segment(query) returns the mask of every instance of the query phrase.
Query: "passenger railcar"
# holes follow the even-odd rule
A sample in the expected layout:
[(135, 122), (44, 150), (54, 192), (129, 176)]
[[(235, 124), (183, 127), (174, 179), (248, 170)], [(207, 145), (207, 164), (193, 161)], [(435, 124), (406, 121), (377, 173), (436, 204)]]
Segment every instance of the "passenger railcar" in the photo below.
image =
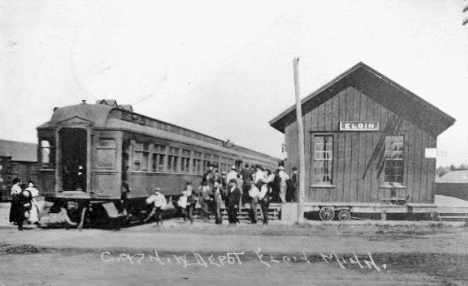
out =
[[(65, 202), (67, 206), (81, 213), (81, 221), (89, 204), (103, 204), (107, 206), (112, 202), (116, 207), (106, 207), (108, 213), (113, 209), (118, 209), (121, 198), (123, 183), (127, 182), (131, 189), (128, 196), (130, 204), (136, 205), (150, 195), (154, 187), (160, 187), (166, 196), (176, 196), (180, 194), (185, 182), (190, 181), (196, 188), (209, 164), (217, 165), (219, 172), (228, 171), (231, 165), (243, 163), (258, 164), (271, 168), (278, 167), (278, 159), (261, 153), (178, 126), (135, 113), (130, 106), (120, 106), (113, 100), (103, 100), (92, 104), (83, 103), (54, 109), (52, 120), (38, 127), (39, 186), (47, 200)], [(80, 219), (79, 215), (75, 215), (75, 220)]]

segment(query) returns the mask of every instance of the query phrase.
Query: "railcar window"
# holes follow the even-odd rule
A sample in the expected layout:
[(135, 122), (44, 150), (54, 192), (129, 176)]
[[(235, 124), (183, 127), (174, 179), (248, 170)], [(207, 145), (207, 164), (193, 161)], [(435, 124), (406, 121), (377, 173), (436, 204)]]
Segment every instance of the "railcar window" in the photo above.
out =
[(211, 154), (206, 154), (205, 152), (204, 156), (203, 167), (203, 172), (206, 172), (208, 169), (209, 164), (210, 166), (211, 160)]
[[(219, 169), (219, 157), (218, 155), (213, 155), (213, 160), (212, 164), (217, 168)], [(217, 170), (219, 171), (221, 170)]]
[(155, 144), (154, 147), (153, 151), (153, 155), (152, 168), (153, 172), (163, 172), (164, 170), (164, 162), (165, 158), (166, 146), (162, 145), (159, 145)]
[(99, 141), (97, 148), (97, 155), (96, 153), (97, 161), (97, 165), (96, 163), (97, 168), (108, 169), (110, 169), (115, 168), (116, 150), (116, 142), (114, 139), (108, 138), (100, 138)]
[(167, 170), (170, 172), (178, 172), (178, 168), (179, 152), (179, 148), (170, 147), (169, 152), (167, 164)]
[(201, 169), (202, 157), (202, 153), (200, 152), (194, 152), (194, 157), (192, 163), (192, 173), (199, 174), (203, 171)]
[(333, 155), (333, 136), (329, 135), (318, 135), (314, 137), (314, 174), (313, 183), (318, 184), (332, 184)]
[(181, 163), (181, 172), (188, 173), (190, 170), (190, 161), (191, 151), (189, 150), (184, 149), (182, 150)]
[(221, 170), (219, 171), (224, 172), (222, 171), (226, 172), (227, 170), (227, 158), (223, 157), (221, 159)]
[(149, 155), (149, 143), (137, 143), (135, 144), (134, 165), (134, 171), (148, 171)]
[(385, 145), (385, 174), (384, 179), (385, 183), (394, 183), (403, 184), (404, 162), (404, 136), (386, 136)]
[(40, 152), (42, 167), (45, 168), (53, 168), (55, 164), (55, 150), (53, 142), (54, 142), (53, 139), (42, 139), (40, 142)]

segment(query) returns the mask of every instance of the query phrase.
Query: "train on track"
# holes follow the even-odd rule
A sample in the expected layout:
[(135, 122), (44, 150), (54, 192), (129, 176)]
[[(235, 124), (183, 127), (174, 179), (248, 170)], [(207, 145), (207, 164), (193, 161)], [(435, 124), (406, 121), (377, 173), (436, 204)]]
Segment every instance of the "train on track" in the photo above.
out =
[(178, 197), (186, 182), (192, 182), (195, 189), (200, 184), (202, 176), (210, 164), (216, 166), (220, 172), (229, 170), (231, 165), (252, 164), (274, 169), (278, 166), (280, 159), (264, 154), (178, 126), (135, 113), (130, 105), (118, 105), (115, 100), (101, 100), (89, 105), (84, 101), (77, 105), (55, 108), (51, 120), (38, 127), (38, 154), (39, 172), (38, 186), (46, 200), (67, 208), (72, 220), (83, 222), (87, 216), (99, 220), (104, 216), (119, 217), (122, 209), (122, 190), (128, 185), (130, 190), (127, 197), (128, 209), (136, 217), (141, 216), (145, 200), (156, 187), (160, 187), (164, 195)]

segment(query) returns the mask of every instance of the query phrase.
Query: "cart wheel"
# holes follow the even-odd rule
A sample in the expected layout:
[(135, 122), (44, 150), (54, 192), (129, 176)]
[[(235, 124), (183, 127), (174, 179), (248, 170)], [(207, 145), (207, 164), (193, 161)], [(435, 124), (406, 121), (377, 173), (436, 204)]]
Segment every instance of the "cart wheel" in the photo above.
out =
[(334, 216), (335, 216), (335, 212), (333, 208), (329, 207), (322, 207), (319, 212), (319, 216), (322, 221), (329, 221), (333, 220)]
[(345, 221), (350, 219), (351, 217), (350, 211), (348, 210), (341, 210), (338, 214), (338, 219), (341, 221)]

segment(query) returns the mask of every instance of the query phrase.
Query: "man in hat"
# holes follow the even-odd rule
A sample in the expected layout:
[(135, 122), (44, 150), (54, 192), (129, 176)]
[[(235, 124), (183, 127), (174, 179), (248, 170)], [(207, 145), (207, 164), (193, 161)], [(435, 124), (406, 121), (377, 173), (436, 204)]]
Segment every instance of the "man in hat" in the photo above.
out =
[(214, 183), (215, 179), (214, 166), (213, 164), (209, 164), (208, 167), (208, 169), (204, 174), (202, 178), (202, 182), (207, 182), (207, 184), (212, 185)]
[(286, 181), (290, 178), (289, 177), (285, 171), (283, 166), (280, 166), (278, 175), (280, 179), (280, 191), (279, 196), (280, 194), (281, 203), (285, 203), (286, 201), (286, 197), (287, 185)]
[(162, 226), (162, 209), (166, 206), (167, 202), (165, 197), (161, 192), (161, 188), (155, 188), (153, 195), (152, 195), (145, 200), (148, 205), (152, 204), (153, 208), (151, 212), (148, 216), (148, 217), (143, 221), (146, 222), (155, 215), (156, 219), (157, 225), (161, 224)]
[(243, 181), (242, 192), (242, 203), (244, 204), (248, 202), (249, 200), (248, 191), (250, 190), (252, 179), (253, 173), (250, 167), (249, 168), (249, 164), (246, 163), (242, 172), (241, 171)]
[(241, 193), (239, 189), (238, 187), (237, 189), (237, 183), (235, 179), (231, 179), (233, 180), (229, 181), (227, 197), (226, 202), (228, 214), (229, 221), (230, 225), (237, 224), (237, 214)]

